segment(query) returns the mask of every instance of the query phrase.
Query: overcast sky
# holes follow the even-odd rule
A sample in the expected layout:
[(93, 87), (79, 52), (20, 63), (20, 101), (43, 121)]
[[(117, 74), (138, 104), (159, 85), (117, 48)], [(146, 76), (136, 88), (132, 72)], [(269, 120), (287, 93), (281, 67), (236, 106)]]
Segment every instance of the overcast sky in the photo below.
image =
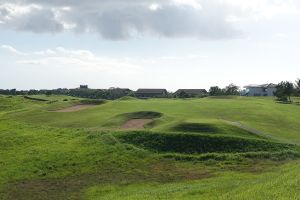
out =
[(300, 0), (114, 0), (0, 0), (0, 88), (35, 89), (46, 89), (62, 87), (73, 88), (81, 84), (87, 84), (93, 88), (126, 87), (133, 89), (142, 88), (166, 88), (172, 91), (178, 88), (208, 88), (214, 85), (224, 86), (233, 83), (242, 86), (249, 84), (276, 83), (282, 80), (288, 80), (293, 81), (300, 76)]

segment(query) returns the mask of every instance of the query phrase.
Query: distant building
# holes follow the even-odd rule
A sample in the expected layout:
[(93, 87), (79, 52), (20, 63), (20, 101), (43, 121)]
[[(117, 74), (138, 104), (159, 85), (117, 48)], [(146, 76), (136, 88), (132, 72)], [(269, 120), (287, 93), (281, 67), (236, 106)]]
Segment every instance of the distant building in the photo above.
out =
[(188, 95), (189, 97), (193, 97), (202, 96), (207, 94), (207, 91), (204, 89), (178, 89), (175, 93), (175, 95), (180, 95), (178, 94), (184, 93)]
[(275, 84), (269, 83), (271, 84), (254, 85), (250, 85), (244, 86), (245, 90), (243, 95), (246, 96), (274, 96), (274, 92), (276, 92), (276, 84)]
[(80, 85), (80, 89), (88, 89), (88, 85)]
[(137, 97), (142, 98), (147, 98), (162, 97), (166, 97), (167, 95), (167, 90), (165, 89), (138, 89), (135, 93)]

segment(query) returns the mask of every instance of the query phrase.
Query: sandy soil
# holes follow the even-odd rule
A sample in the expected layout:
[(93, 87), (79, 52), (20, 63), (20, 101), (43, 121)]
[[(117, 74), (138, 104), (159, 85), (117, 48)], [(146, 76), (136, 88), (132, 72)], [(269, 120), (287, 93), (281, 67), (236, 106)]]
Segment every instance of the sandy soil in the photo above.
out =
[(81, 105), (76, 105), (62, 109), (54, 111), (52, 112), (74, 112), (86, 109), (92, 107), (96, 106), (97, 105), (85, 104), (79, 104)]
[(123, 129), (143, 129), (145, 125), (153, 121), (152, 119), (133, 119), (131, 120), (130, 120), (125, 123), (120, 127)]

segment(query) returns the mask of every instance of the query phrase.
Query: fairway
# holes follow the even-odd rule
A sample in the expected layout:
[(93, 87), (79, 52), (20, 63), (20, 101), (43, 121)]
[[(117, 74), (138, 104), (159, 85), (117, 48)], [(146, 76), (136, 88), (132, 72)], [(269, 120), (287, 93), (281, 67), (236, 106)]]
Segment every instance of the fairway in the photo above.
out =
[(210, 97), (194, 99), (151, 99), (143, 100), (132, 98), (125, 98), (117, 100), (98, 101), (60, 96), (33, 95), (28, 98), (21, 96), (0, 96), (0, 199), (131, 199), (241, 199), (267, 199), (299, 199), (300, 193), (300, 147), (300, 106), (296, 104), (281, 104), (268, 97)]

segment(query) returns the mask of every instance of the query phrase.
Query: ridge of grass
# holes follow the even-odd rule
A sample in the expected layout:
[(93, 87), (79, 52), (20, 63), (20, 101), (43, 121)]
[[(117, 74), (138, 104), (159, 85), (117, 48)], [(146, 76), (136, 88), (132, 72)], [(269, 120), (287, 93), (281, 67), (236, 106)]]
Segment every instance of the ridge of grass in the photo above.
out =
[(137, 131), (133, 132), (127, 132), (116, 135), (121, 141), (157, 152), (168, 152), (190, 154), (213, 153), (225, 153), (258, 152), (262, 152), (267, 151), (269, 152), (285, 150), (291, 150), (295, 149), (295, 145), (279, 143), (272, 142), (267, 140), (247, 138), (227, 136), (217, 135), (211, 135), (188, 133), (184, 134), (176, 133), (165, 133), (142, 131)]

